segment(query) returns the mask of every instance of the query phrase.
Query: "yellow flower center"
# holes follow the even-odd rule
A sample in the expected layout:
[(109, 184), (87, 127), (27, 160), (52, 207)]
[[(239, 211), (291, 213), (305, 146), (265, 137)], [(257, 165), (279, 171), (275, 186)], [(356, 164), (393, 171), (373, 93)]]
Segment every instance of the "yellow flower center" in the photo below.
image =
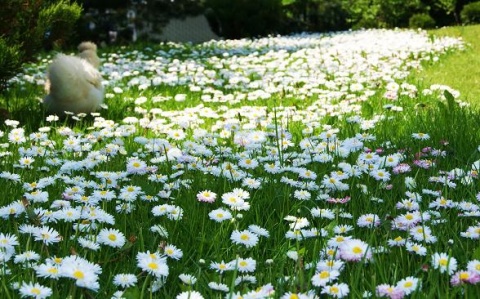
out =
[(331, 293), (336, 294), (340, 293), (339, 292), (339, 288), (335, 286), (331, 286), (330, 289)]
[(77, 270), (73, 272), (73, 277), (77, 279), (83, 279), (85, 277), (83, 272), (79, 270)]
[(330, 277), (330, 273), (327, 271), (323, 271), (319, 273), (319, 277), (322, 279), (324, 279)]
[(53, 267), (49, 269), (48, 268), (48, 273), (53, 274), (57, 274), (58, 273), (58, 269)]
[(240, 238), (244, 241), (248, 241), (250, 239), (248, 235), (246, 234), (242, 234)]
[(467, 280), (470, 276), (468, 272), (462, 272), (461, 274), (460, 272), (459, 278), (462, 280)]
[(363, 252), (362, 248), (361, 248), (357, 246), (355, 246), (355, 248), (354, 246), (352, 250), (353, 252), (353, 253), (357, 254), (361, 254)]

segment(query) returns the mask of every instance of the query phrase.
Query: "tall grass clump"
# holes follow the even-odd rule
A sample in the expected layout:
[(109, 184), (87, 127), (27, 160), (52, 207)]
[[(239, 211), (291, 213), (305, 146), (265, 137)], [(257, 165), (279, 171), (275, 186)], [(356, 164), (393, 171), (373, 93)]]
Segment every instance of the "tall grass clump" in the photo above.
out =
[[(17, 105), (1, 128), (0, 217), (3, 225), (0, 231), (1, 298), (65, 298), (361, 298), (439, 298), (474, 297), (479, 291), (480, 272), (478, 172), (480, 168), (478, 113), (466, 104), (457, 90), (445, 85), (420, 86), (409, 75), (426, 60), (462, 49), (462, 41), (452, 38), (431, 38), (423, 31), (395, 30), (365, 30), (323, 35), (303, 35), (209, 42), (201, 45), (162, 44), (141, 49), (118, 49), (102, 54), (106, 93), (105, 108), (91, 116), (73, 115), (65, 120), (43, 114), (41, 105), (43, 73), (51, 57), (43, 57), (12, 79), (9, 94), (17, 99)], [(28, 107), (30, 116), (20, 113)]]

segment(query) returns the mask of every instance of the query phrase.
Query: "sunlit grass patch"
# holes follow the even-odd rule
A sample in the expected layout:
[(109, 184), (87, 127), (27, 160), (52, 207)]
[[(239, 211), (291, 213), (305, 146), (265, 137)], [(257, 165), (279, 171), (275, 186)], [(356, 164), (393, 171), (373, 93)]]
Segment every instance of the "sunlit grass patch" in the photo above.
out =
[(424, 85), (437, 84), (442, 84), (447, 85), (461, 92), (462, 98), (478, 108), (478, 104), (480, 101), (480, 94), (478, 86), (480, 85), (480, 75), (479, 71), (480, 59), (478, 54), (480, 50), (480, 45), (478, 39), (480, 32), (480, 25), (474, 25), (470, 26), (463, 26), (443, 28), (428, 32), (433, 36), (439, 37), (446, 36), (460, 38), (466, 43), (465, 50), (453, 53), (441, 59), (438, 63), (426, 64), (424, 68), (415, 75)]

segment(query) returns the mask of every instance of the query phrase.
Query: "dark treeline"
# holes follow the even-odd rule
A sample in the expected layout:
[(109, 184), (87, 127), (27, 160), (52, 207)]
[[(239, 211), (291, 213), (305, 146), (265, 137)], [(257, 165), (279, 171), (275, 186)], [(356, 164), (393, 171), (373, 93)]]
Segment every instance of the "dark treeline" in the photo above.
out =
[[(466, 5), (475, 2), (471, 0), (142, 0), (109, 0), (103, 1), (79, 0), (85, 11), (92, 9), (105, 12), (113, 10), (119, 11), (133, 9), (138, 13), (137, 20), (153, 20), (155, 24), (164, 25), (169, 18), (203, 14), (207, 17), (213, 30), (219, 35), (225, 38), (237, 38), (262, 36), (270, 34), (287, 34), (297, 32), (325, 32), (364, 28), (402, 28), (413, 27), (430, 28), (471, 23), (476, 20), (468, 15), (462, 18), (462, 11)], [(479, 3), (473, 13), (480, 14)]]

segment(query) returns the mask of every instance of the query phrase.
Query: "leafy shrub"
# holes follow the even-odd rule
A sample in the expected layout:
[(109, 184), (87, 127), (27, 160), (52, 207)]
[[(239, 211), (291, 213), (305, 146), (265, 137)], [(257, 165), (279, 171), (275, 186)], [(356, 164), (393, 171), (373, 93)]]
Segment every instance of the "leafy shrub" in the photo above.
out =
[(14, 76), (20, 70), (21, 64), (21, 54), (19, 45), (9, 45), (4, 38), (0, 37), (0, 90), (3, 90), (5, 87), (8, 79)]
[(44, 35), (44, 44), (47, 46), (53, 45), (55, 47), (60, 47), (66, 44), (73, 33), (76, 21), (81, 17), (82, 9), (77, 3), (71, 4), (67, 1), (63, 0), (53, 4), (40, 11), (38, 19), (38, 25), (41, 29)]
[(344, 30), (348, 29), (347, 22), (347, 12), (343, 8), (341, 4), (340, 0), (336, 0), (334, 1), (328, 1), (318, 2), (317, 7), (317, 25), (314, 29), (314, 31), (335, 31)]
[(347, 20), (350, 26), (354, 29), (364, 28), (385, 27), (381, 22), (381, 20), (379, 17), (381, 8), (377, 1), (371, 1), (361, 0), (357, 1), (347, 0), (342, 0), (342, 7), (348, 13)]
[(429, 14), (425, 13), (419, 13), (421, 14), (416, 14), (410, 17), (409, 22), (409, 27), (412, 28), (420, 28), (427, 29), (434, 28), (436, 24), (435, 21)]
[(206, 8), (211, 9), (212, 13), (220, 24), (221, 32), (217, 33), (226, 38), (237, 38), (263, 36), (274, 33), (278, 33), (283, 18), (282, 9), (282, 0), (232, 0), (228, 1), (222, 0), (208, 0), (204, 3)]
[(480, 23), (480, 0), (479, 2), (475, 2), (467, 4), (464, 6), (461, 12), (461, 18), (464, 24), (475, 24)]
[(0, 74), (0, 90), (5, 87), (5, 82), (19, 70), (21, 63), (29, 60), (44, 47), (63, 46), (67, 40), (71, 37), (75, 23), (80, 16), (82, 9), (78, 4), (65, 0), (56, 1), (50, 0), (11, 0), (7, 1), (2, 1), (2, 8), (0, 11), (0, 65), (1, 69)]
[(353, 29), (364, 28), (385, 28), (404, 27), (408, 26), (409, 17), (414, 13), (423, 10), (423, 4), (418, 0), (342, 0), (342, 7), (348, 14), (348, 21)]

